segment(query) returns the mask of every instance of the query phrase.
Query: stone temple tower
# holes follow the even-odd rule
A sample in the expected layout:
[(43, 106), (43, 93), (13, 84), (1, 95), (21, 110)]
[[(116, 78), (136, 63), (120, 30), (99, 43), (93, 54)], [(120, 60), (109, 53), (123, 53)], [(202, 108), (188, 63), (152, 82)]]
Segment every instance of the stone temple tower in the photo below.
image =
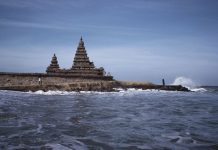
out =
[(54, 54), (52, 58), (51, 63), (47, 68), (46, 72), (57, 72), (59, 70), (59, 66), (57, 58), (55, 54)]
[(81, 38), (79, 44), (77, 48), (73, 63), (72, 69), (78, 70), (79, 69), (91, 69), (95, 68), (94, 63), (92, 62), (90, 62), (89, 57), (88, 58), (87, 54), (84, 44), (82, 37)]

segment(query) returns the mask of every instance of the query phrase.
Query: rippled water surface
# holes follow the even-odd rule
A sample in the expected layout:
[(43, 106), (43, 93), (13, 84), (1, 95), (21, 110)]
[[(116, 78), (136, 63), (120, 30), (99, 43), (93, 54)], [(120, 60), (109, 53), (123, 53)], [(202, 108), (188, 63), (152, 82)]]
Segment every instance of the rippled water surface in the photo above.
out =
[(218, 95), (217, 88), (207, 88), (207, 91), (200, 92), (175, 92), (153, 91), (140, 91), (132, 90), (115, 93), (87, 93), (47, 92), (27, 93), (7, 91), (0, 91), (0, 149), (52, 149), (71, 150), (69, 149), (84, 150), (88, 149), (95, 150), (104, 150), (119, 149), (123, 150), (160, 149), (173, 149), (184, 150), (188, 149), (199, 150), (213, 150), (218, 149)]

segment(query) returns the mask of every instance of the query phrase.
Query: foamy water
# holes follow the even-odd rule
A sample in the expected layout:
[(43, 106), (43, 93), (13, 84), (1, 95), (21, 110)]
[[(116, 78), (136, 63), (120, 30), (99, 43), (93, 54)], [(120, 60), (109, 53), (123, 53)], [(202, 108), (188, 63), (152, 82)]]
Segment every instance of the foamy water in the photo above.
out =
[[(116, 89), (115, 88), (116, 92), (105, 92), (89, 91), (83, 91), (77, 92), (71, 91), (73, 92), (63, 91), (47, 91), (45, 92), (41, 90), (34, 92), (25, 92), (30, 94), (47, 95), (70, 95), (87, 94), (112, 94), (121, 93), (125, 94), (140, 93), (172, 93), (183, 92), (181, 91), (169, 91), (161, 90), (149, 89), (145, 90), (132, 88), (128, 89), (124, 89), (118, 88), (120, 89)], [(204, 88), (192, 88), (194, 89), (189, 89), (193, 92), (204, 92), (208, 91)]]
[[(144, 92), (145, 93), (166, 93), (179, 92), (177, 91), (169, 91), (161, 90), (149, 89), (145, 90), (132, 88), (126, 89), (119, 88), (115, 88), (116, 92), (106, 92), (88, 91), (82, 91), (78, 92), (72, 91), (71, 92), (65, 91), (47, 91), (45, 92), (41, 90), (34, 92), (30, 92), (32, 91), (26, 92), (31, 94), (48, 95), (67, 95), (84, 94), (93, 94), (91, 93), (100, 94), (109, 94), (122, 93), (127, 94)], [(199, 85), (193, 82), (191, 79), (183, 77), (179, 77), (175, 79), (175, 81), (171, 84), (174, 85), (181, 85), (189, 89), (190, 91), (195, 92), (206, 92), (207, 90), (205, 88), (199, 87)]]

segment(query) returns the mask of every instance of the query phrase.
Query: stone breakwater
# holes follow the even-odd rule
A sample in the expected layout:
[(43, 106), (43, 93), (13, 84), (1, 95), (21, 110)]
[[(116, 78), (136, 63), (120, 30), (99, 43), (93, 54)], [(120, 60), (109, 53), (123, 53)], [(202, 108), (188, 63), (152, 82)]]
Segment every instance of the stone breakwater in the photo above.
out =
[(0, 90), (4, 90), (25, 91), (36, 91), (40, 90), (47, 91), (51, 90), (70, 91), (102, 91), (106, 92), (115, 91), (116, 88), (121, 88), (125, 89), (129, 88), (144, 89), (142, 90), (151, 89), (163, 90), (178, 91), (190, 91), (186, 88), (181, 86), (182, 85), (174, 86), (168, 85), (164, 86), (160, 85), (156, 85), (151, 83), (131, 82), (120, 81), (112, 80), (114, 79), (110, 76), (98, 77), (91, 76), (87, 77), (79, 76), (73, 76), (63, 75), (61, 76), (55, 75), (39, 73), (0, 73)]

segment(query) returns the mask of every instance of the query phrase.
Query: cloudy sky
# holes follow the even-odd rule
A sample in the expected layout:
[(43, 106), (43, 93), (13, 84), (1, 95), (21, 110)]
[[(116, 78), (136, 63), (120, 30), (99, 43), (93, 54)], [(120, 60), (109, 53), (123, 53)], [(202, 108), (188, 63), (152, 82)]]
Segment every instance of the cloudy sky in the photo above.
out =
[(113, 75), (116, 79), (136, 81), (150, 81), (154, 83), (159, 83), (163, 77), (167, 83), (172, 83), (176, 77), (183, 76), (192, 79), (199, 84), (204, 85), (218, 85), (218, 0), (0, 0), (0, 72), (45, 72), (46, 68), (49, 64), (53, 53), (56, 53), (59, 63), (62, 68), (70, 68), (72, 65), (74, 54), (80, 38), (82, 34), (90, 59), (95, 62), (96, 67), (103, 67)]

